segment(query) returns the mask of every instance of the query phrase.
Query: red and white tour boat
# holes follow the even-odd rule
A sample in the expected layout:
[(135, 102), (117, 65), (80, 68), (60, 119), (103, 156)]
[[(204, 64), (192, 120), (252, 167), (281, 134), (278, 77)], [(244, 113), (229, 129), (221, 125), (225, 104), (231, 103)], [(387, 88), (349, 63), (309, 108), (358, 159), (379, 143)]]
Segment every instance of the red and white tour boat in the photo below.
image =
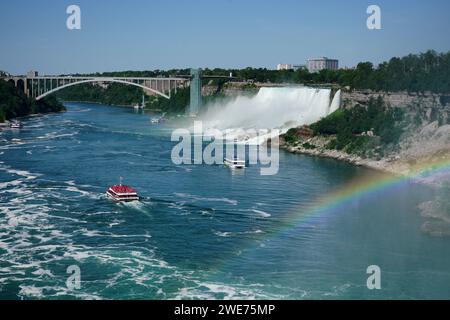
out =
[(107, 197), (108, 197), (118, 202), (123, 202), (138, 201), (140, 198), (137, 193), (134, 189), (126, 185), (122, 185), (122, 180), (121, 178), (120, 184), (111, 186), (106, 192)]

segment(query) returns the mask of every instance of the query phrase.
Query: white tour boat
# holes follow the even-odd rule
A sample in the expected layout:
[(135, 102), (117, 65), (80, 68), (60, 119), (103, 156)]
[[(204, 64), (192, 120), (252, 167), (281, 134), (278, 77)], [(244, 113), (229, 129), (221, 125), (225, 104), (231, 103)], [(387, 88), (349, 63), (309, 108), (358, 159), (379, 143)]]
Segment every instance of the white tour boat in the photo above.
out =
[(18, 129), (22, 128), (22, 123), (19, 121), (12, 121), (10, 124), (10, 128), (14, 129)]
[(246, 165), (245, 161), (243, 160), (239, 160), (238, 158), (230, 159), (225, 158), (224, 161), (224, 165), (230, 168), (235, 169), (244, 169)]

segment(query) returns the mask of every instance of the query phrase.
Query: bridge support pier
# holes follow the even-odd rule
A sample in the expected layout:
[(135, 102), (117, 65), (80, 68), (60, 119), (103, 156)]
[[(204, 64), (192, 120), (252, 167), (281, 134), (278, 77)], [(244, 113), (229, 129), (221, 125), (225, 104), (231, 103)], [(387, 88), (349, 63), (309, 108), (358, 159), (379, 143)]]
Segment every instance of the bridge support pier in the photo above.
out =
[(29, 97), (28, 83), (28, 79), (26, 78), (24, 78), (24, 92), (27, 97)]
[(191, 69), (190, 95), (189, 115), (192, 116), (196, 116), (200, 110), (200, 109), (202, 105), (202, 94), (201, 92), (202, 88), (201, 73), (201, 69)]

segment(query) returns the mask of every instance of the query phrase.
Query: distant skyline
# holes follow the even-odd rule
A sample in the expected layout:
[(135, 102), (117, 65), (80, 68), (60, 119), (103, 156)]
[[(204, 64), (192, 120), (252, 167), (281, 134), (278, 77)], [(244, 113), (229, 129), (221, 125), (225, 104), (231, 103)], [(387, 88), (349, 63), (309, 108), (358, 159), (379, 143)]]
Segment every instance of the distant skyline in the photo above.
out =
[[(401, 56), (433, 49), (439, 52), (450, 51), (449, 33), (450, 29), (450, 0), (377, 0), (373, 1), (357, 0), (338, 1), (258, 0), (198, 0), (194, 1), (170, 0), (137, 0), (121, 1), (117, 0), (39, 1), (0, 1), (0, 30), (1, 36), (0, 69), (15, 74), (23, 74), (32, 69), (44, 74), (79, 73), (131, 70), (144, 70), (201, 67), (242, 68), (249, 66), (275, 69), (278, 63), (305, 64), (308, 58), (324, 56), (338, 59), (340, 67), (351, 67), (362, 61), (370, 61), (377, 64), (394, 56)], [(367, 15), (366, 10), (371, 3), (380, 6), (382, 15), (382, 30), (368, 30), (366, 26)], [(73, 3), (81, 7), (81, 30), (68, 30), (66, 26), (66, 8)]]

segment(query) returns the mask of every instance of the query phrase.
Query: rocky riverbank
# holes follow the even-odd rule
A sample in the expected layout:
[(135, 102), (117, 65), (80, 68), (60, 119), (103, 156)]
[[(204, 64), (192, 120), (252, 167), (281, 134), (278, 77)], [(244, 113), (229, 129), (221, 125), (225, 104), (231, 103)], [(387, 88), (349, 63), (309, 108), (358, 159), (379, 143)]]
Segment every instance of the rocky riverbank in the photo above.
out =
[[(342, 151), (326, 148), (336, 136), (304, 136), (293, 144), (288, 144), (281, 138), (281, 146), (289, 152), (330, 158), (397, 175), (403, 175), (407, 176), (419, 165), (424, 165), (436, 162), (450, 162), (450, 124), (439, 126), (437, 121), (422, 126), (418, 131), (405, 133), (400, 141), (398, 150), (380, 158), (363, 157)], [(414, 180), (431, 188), (433, 195), (430, 200), (419, 204), (417, 208), (420, 214), (425, 220), (420, 228), (422, 232), (431, 236), (450, 237), (450, 200), (448, 196), (450, 192), (450, 171), (446, 170), (437, 175)]]
[[(379, 143), (380, 139), (373, 131), (369, 131), (354, 135), (354, 140), (361, 139), (365, 142), (363, 151), (348, 152), (348, 148), (337, 149), (332, 147), (338, 139), (337, 134), (318, 134), (308, 126), (292, 129), (280, 139), (281, 147), (290, 152), (334, 159), (397, 175), (409, 175), (418, 168), (437, 162), (450, 163), (450, 108), (449, 101), (446, 96), (432, 94), (424, 95), (413, 95), (405, 93), (378, 93), (344, 92), (342, 96), (341, 108), (351, 109), (358, 105), (367, 105), (370, 97), (382, 97), (388, 109), (396, 107), (401, 108), (405, 115), (401, 134), (395, 143), (385, 144)], [(433, 192), (432, 198), (418, 206), (418, 210), (425, 221), (421, 228), (422, 232), (432, 236), (450, 236), (450, 200), (448, 196), (450, 192), (450, 173), (447, 169), (438, 175), (414, 180), (430, 187)]]
[(340, 150), (332, 149), (328, 148), (331, 141), (337, 137), (335, 135), (321, 136), (300, 136), (297, 142), (288, 144), (281, 138), (281, 147), (292, 153), (296, 153), (331, 158), (351, 163), (355, 165), (362, 166), (390, 173), (407, 175), (419, 163), (432, 162), (450, 160), (450, 125), (439, 126), (437, 121), (433, 122), (418, 128), (417, 132), (409, 132), (404, 134), (401, 139), (397, 150), (383, 156), (372, 158), (350, 153)]
[[(381, 146), (375, 144), (373, 152), (367, 152), (362, 156), (357, 153), (349, 153), (345, 151), (329, 148), (331, 142), (337, 135), (316, 135), (306, 127), (297, 131), (297, 140), (293, 143), (282, 142), (282, 147), (291, 152), (331, 158), (346, 161), (350, 163), (397, 174), (408, 174), (413, 167), (420, 163), (450, 159), (450, 96), (429, 93), (421, 94), (413, 94), (404, 92), (390, 93), (375, 93), (368, 91), (358, 91), (350, 92), (343, 90), (341, 97), (341, 108), (351, 109), (358, 105), (366, 106), (371, 98), (382, 98), (387, 108), (401, 108), (409, 122), (405, 126), (398, 142), (394, 147), (378, 152)], [(372, 132), (362, 133), (374, 140), (378, 138)]]
[(404, 109), (408, 112), (417, 114), (428, 123), (435, 121), (439, 121), (440, 124), (450, 124), (450, 94), (437, 94), (429, 92), (422, 93), (396, 92), (374, 92), (370, 90), (350, 91), (346, 90), (342, 90), (341, 97), (341, 106), (344, 108), (352, 108), (357, 105), (366, 105), (371, 98), (376, 98), (381, 97), (388, 107), (396, 107)]
[[(377, 159), (369, 158), (336, 150), (326, 148), (334, 136), (305, 136), (293, 145), (286, 143), (282, 138), (280, 142), (283, 148), (290, 152), (304, 154), (312, 156), (325, 157), (347, 162), (357, 165), (397, 175), (403, 175), (407, 176), (415, 169), (417, 164), (425, 165), (443, 161), (450, 163), (450, 125), (438, 126), (437, 120), (421, 127), (417, 132), (404, 134), (400, 142), (398, 151)], [(450, 197), (450, 173), (447, 169), (438, 175), (414, 180), (426, 185), (433, 190), (433, 195), (429, 200), (419, 204), (417, 210), (425, 220), (421, 227), (421, 231), (427, 235), (441, 237), (450, 237)]]

